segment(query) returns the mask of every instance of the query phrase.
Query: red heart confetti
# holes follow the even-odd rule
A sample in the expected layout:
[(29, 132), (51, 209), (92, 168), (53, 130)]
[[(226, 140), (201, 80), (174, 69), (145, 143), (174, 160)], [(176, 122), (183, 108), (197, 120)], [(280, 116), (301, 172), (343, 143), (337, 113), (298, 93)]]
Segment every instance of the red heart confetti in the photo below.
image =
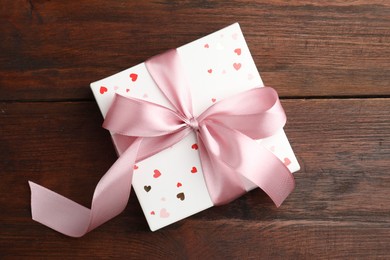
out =
[(285, 166), (287, 166), (291, 164), (291, 163), (290, 159), (286, 157), (285, 159), (284, 157), (284, 162)]
[(100, 88), (100, 94), (103, 94), (109, 90), (105, 87), (103, 86), (102, 86)]
[(212, 73), (212, 69), (208, 69), (207, 72), (211, 74)]
[(176, 197), (182, 201), (185, 199), (185, 195), (182, 191), (181, 193), (178, 193)]
[(131, 89), (126, 89), (126, 92), (129, 92), (130, 90)]
[(241, 55), (241, 48), (237, 48), (233, 51), (238, 55)]
[(157, 178), (161, 176), (161, 172), (158, 170), (156, 169), (155, 168), (153, 177), (156, 178)]
[(178, 187), (178, 188), (182, 186), (182, 183), (178, 182), (176, 186)]
[(216, 98), (212, 98), (211, 100), (214, 104), (216, 102)]
[(209, 48), (209, 44), (205, 44), (204, 47), (205, 48)]
[(234, 63), (233, 66), (237, 71), (241, 68), (241, 63)]
[(131, 80), (134, 82), (137, 80), (138, 76), (138, 74), (132, 73), (130, 75)]
[(196, 173), (197, 172), (197, 168), (196, 167), (192, 167), (191, 172), (192, 173)]
[(155, 211), (151, 211), (150, 213), (151, 215), (155, 215)]
[(164, 208), (163, 207), (160, 211), (160, 217), (163, 218), (168, 218), (170, 215), (170, 213)]
[(139, 167), (136, 165), (134, 165), (133, 168), (135, 170), (137, 170)]
[(198, 146), (195, 142), (191, 147), (192, 149), (197, 150), (198, 148)]

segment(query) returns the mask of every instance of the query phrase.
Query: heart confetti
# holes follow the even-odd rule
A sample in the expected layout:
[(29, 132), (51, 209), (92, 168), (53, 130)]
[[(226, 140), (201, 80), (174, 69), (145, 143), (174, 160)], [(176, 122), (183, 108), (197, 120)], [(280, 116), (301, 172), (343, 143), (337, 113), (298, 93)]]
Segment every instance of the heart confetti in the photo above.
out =
[(241, 48), (237, 48), (233, 51), (238, 55), (241, 55)]
[(100, 94), (103, 94), (109, 90), (105, 87), (103, 86), (102, 86), (100, 88)]
[(211, 74), (212, 73), (212, 69), (208, 69), (207, 72)]
[(195, 142), (191, 147), (192, 149), (197, 150), (198, 150), (198, 146)]
[(179, 193), (175, 196), (182, 201), (185, 199), (185, 195), (182, 191), (181, 193)]
[(150, 213), (151, 215), (155, 215), (155, 211), (151, 211)]
[(163, 207), (160, 211), (160, 217), (163, 218), (168, 218), (170, 215), (170, 213), (164, 208)]
[(205, 48), (209, 48), (209, 44), (205, 44), (204, 47)]
[(284, 157), (284, 162), (285, 166), (287, 166), (291, 164), (291, 163), (290, 159), (286, 157), (285, 159)]
[(212, 98), (211, 100), (214, 104), (216, 102), (216, 98)]
[(178, 188), (182, 186), (182, 183), (178, 182), (176, 186), (178, 187)]
[(237, 72), (241, 67), (241, 63), (234, 63), (233, 66), (235, 70), (236, 68)]
[(134, 165), (133, 168), (135, 170), (137, 170), (139, 167), (136, 165)]
[(192, 173), (197, 173), (197, 168), (196, 167), (192, 167), (191, 172)]
[(161, 172), (159, 170), (155, 169), (154, 172), (153, 178), (154, 177), (155, 178), (159, 178), (161, 176)]
[(132, 73), (130, 75), (131, 80), (134, 82), (137, 80), (138, 76), (138, 74)]
[(151, 186), (146, 186), (145, 184), (144, 189), (147, 193), (148, 192), (151, 190)]

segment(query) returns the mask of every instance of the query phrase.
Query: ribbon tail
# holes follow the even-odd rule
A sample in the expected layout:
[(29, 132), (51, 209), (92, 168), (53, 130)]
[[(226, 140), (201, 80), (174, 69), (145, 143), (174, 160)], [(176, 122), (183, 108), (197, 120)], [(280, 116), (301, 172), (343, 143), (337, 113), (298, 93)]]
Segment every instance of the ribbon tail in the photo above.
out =
[(95, 189), (92, 201), (92, 207), (89, 209), (52, 191), (30, 181), (31, 197), (32, 218), (36, 221), (66, 235), (73, 237), (80, 237), (84, 235), (88, 232), (116, 216), (122, 212), (127, 204), (130, 193), (133, 174), (133, 167), (142, 138), (140, 138), (133, 143), (118, 159), (101, 179)]
[[(272, 200), (277, 207), (280, 207), (283, 202), (295, 188), (295, 180), (292, 174), (289, 170), (283, 163), (283, 162), (262, 145), (252, 141), (251, 142), (253, 145), (252, 152), (256, 155), (257, 159), (253, 164), (258, 164), (253, 167), (257, 170), (248, 171), (244, 171), (240, 172), (243, 176), (255, 184), (263, 190)], [(268, 163), (260, 163), (260, 161), (266, 162)]]
[(31, 202), (32, 218), (36, 221), (68, 236), (75, 237), (80, 237), (86, 233), (89, 224), (90, 212), (91, 210), (66, 198), (52, 191), (30, 181), (29, 184), (31, 191)]
[(210, 142), (209, 137), (205, 132), (205, 128), (202, 135), (198, 135), (199, 155), (200, 155), (203, 172), (209, 195), (214, 205), (218, 206), (226, 204), (241, 196), (246, 193), (245, 188), (240, 176), (236, 172), (236, 171), (222, 161), (220, 159), (210, 148)]
[[(237, 131), (220, 124), (210, 122), (202, 128), (203, 137), (208, 136), (213, 138), (208, 141), (208, 152), (215, 154), (214, 158), (231, 169), (236, 173), (241, 175), (255, 184), (263, 190), (273, 201), (278, 208), (293, 190), (295, 186), (295, 181), (293, 176), (286, 166), (273, 154), (263, 146), (247, 136)], [(219, 174), (225, 174), (224, 169), (217, 169)]]

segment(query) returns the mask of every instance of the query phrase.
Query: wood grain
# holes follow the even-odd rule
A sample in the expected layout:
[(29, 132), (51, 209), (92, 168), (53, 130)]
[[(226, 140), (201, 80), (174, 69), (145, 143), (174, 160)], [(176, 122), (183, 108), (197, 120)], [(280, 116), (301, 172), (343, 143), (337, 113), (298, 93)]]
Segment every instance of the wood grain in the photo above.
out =
[[(390, 2), (385, 0), (343, 0), (323, 1), (301, 0), (294, 1), (280, 0), (187, 1), (167, 0), (150, 1), (82, 0), (75, 1), (45, 0), (2, 0), (0, 6), (0, 259), (92, 258), (157, 259), (390, 259), (390, 249), (390, 111)], [(151, 56), (182, 45), (229, 25), (235, 22), (240, 23), (253, 57), (265, 83), (277, 89), (288, 117), (286, 132), (302, 168), (296, 175), (296, 189), (278, 210), (261, 190), (255, 190), (225, 206), (211, 208), (156, 232), (150, 232), (134, 192), (126, 210), (119, 216), (80, 239), (68, 238), (31, 220), (28, 180), (32, 180), (89, 207), (95, 184), (116, 159), (109, 133), (101, 128), (102, 118), (89, 88), (90, 83), (144, 61)]]
[(44, 100), (93, 99), (88, 87), (92, 82), (139, 63), (152, 56), (170, 48), (175, 48), (238, 21), (241, 25), (254, 58), (266, 84), (278, 87), (282, 97), (335, 96), (388, 96), (390, 92), (390, 5), (388, 1), (327, 1), (326, 5), (313, 1), (177, 1), (39, 1), (9, 0), (1, 2), (0, 13), (0, 100)]
[(35, 222), (30, 219), (28, 180), (32, 180), (88, 206), (95, 185), (100, 177), (116, 158), (108, 133), (99, 126), (102, 120), (95, 102), (38, 102), (30, 103), (8, 102), (0, 104), (0, 141), (3, 145), (0, 154), (1, 184), (0, 213), (0, 252), (5, 252), (10, 256), (73, 256), (118, 257), (122, 256), (165, 258), (169, 257), (216, 258), (245, 256), (249, 258), (335, 258), (356, 257), (360, 258), (389, 256), (390, 230), (390, 177), (387, 173), (390, 155), (390, 99), (352, 99), (298, 100), (283, 100), (289, 119), (286, 130), (303, 169), (296, 174), (297, 188), (280, 209), (276, 209), (263, 191), (256, 190), (227, 205), (207, 210), (154, 233), (149, 231), (136, 197), (132, 194), (127, 210), (119, 216), (81, 239), (67, 238)]

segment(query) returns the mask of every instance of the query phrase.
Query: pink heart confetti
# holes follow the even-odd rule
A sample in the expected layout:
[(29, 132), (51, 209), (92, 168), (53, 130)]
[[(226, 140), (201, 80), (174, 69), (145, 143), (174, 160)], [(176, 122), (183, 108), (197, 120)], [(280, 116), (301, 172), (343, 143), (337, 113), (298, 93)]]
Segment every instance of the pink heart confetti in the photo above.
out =
[(170, 213), (164, 208), (163, 207), (160, 211), (160, 217), (163, 218), (168, 218), (170, 215)]
[(237, 72), (241, 67), (241, 63), (234, 63), (233, 66), (235, 70), (236, 68)]
[(285, 166), (287, 166), (291, 164), (291, 163), (290, 159), (286, 157), (285, 159), (284, 157), (284, 162)]

